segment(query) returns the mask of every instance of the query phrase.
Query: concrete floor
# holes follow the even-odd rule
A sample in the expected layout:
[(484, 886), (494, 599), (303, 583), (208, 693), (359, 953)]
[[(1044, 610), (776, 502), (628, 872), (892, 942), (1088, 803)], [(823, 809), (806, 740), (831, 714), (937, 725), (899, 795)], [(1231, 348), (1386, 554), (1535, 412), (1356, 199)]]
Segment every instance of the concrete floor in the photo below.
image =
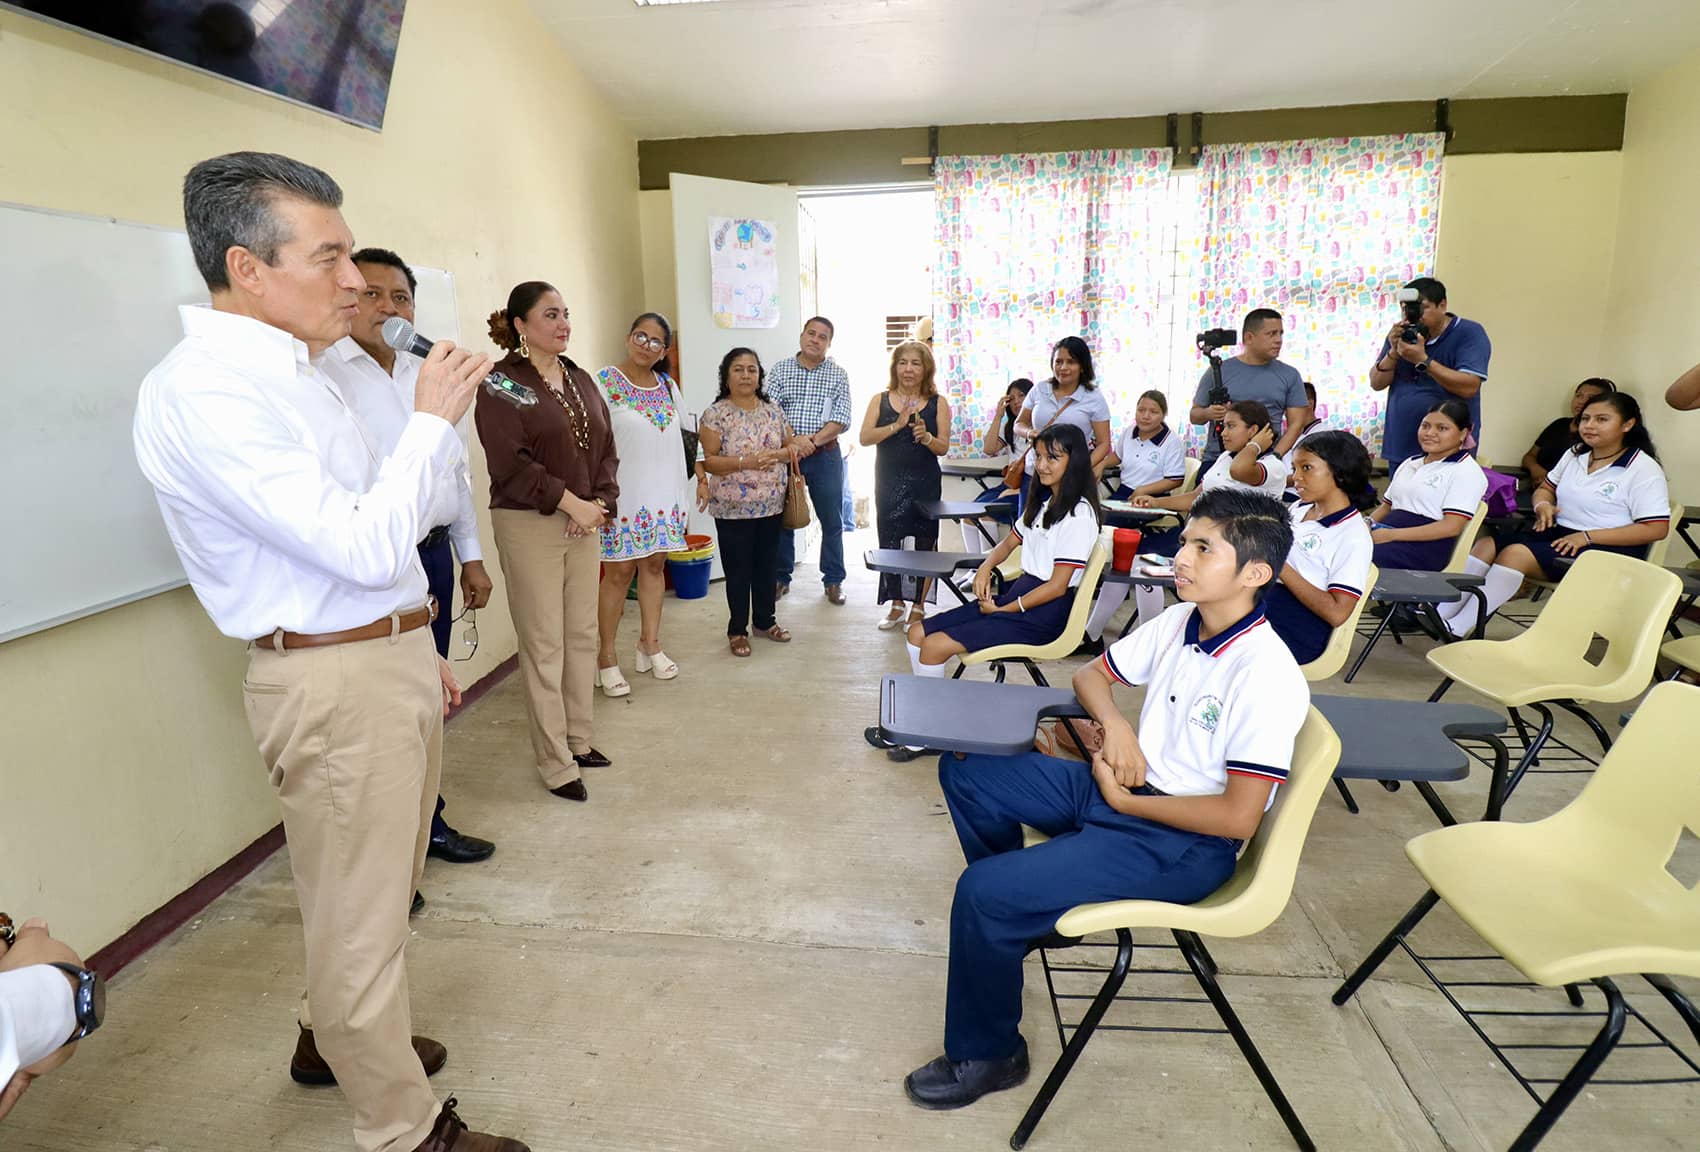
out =
[[(860, 730), (875, 719), (877, 675), (907, 669), (900, 636), (874, 630), (873, 580), (853, 562), (848, 607), (826, 605), (810, 567), (780, 610), (797, 641), (782, 647), (757, 637), (752, 660), (724, 651), (724, 598), (666, 603), (664, 642), (684, 671), (669, 684), (631, 673), (632, 612), (623, 643), (632, 696), (597, 702), (597, 743), (617, 764), (588, 773), (589, 804), (562, 803), (543, 791), (531, 767), (518, 679), (506, 681), (449, 727), (444, 777), (454, 823), (500, 843), (492, 861), (470, 867), (429, 863), (409, 958), (417, 1028), (448, 1043), (451, 1061), (433, 1083), (477, 1127), (522, 1137), (535, 1149), (1001, 1149), (1059, 1048), (1036, 956), (1029, 970), (1026, 1029), (1036, 1070), (1028, 1085), (953, 1114), (922, 1113), (903, 1099), (901, 1077), (940, 1051), (948, 905), (961, 860), (929, 760), (896, 766), (862, 744)], [(1533, 1103), (1407, 960), (1390, 961), (1354, 1003), (1337, 1010), (1328, 994), (1423, 888), (1400, 845), (1436, 825), (1416, 794), (1359, 787), (1360, 817), (1325, 795), (1287, 913), (1257, 938), (1212, 943), (1227, 991), (1321, 1149), (1504, 1149), (1533, 1112)], [(339, 1091), (298, 1088), (286, 1075), (303, 972), (298, 915), (281, 853), (113, 983), (109, 1024), (66, 1069), (35, 1086), (0, 1134), (6, 1152), (348, 1148), (350, 1120)], [(1035, 1150), (1111, 1147), (1291, 1148), (1280, 1120), (1227, 1037), (1101, 1032), (1029, 1144)], [(1700, 1086), (1591, 1088), (1542, 1147), (1563, 1150), (1695, 1148)], [(1356, 685), (1325, 690), (1420, 699), (1436, 682), (1419, 642), (1379, 647)], [(1553, 812), (1581, 788), (1583, 776), (1540, 775), (1525, 781), (1509, 814), (1526, 820)], [(1417, 938), (1428, 952), (1485, 952), (1473, 934), (1442, 908)], [(1145, 1022), (1211, 1023), (1207, 1007), (1139, 1004)], [(1460, 815), (1481, 811), (1486, 774), (1441, 791)], [(1541, 1041), (1569, 1042), (1593, 1026), (1552, 1019), (1522, 1026)], [(1681, 1024), (1637, 981), (1624, 981), (1637, 1004), (1674, 1037)], [(1134, 975), (1129, 992), (1194, 995), (1186, 978)], [(1604, 1075), (1630, 1075), (1641, 1053), (1623, 1052)], [(1135, 963), (1169, 968), (1175, 954), (1149, 951)], [(1559, 733), (1582, 745), (1586, 732), (1572, 720)], [(865, 531), (846, 550), (854, 558), (874, 542)]]

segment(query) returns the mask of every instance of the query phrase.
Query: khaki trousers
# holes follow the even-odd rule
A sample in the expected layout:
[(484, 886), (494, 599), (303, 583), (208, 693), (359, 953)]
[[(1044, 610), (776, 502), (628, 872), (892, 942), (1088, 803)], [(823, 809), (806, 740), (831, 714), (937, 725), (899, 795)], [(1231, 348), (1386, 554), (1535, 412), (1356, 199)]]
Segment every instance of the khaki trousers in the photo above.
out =
[(546, 787), (554, 789), (581, 777), (573, 756), (590, 750), (598, 642), (597, 619), (600, 548), (598, 535), (570, 538), (565, 535), (567, 517), (559, 513), (545, 517), (533, 511), (492, 510), (494, 533), (506, 583), (510, 612), (517, 636), (519, 666), (522, 676), (536, 765)]
[(302, 1016), (355, 1112), (355, 1143), (362, 1152), (411, 1152), (427, 1137), (440, 1108), (411, 1043), (412, 1030), (404, 958), (410, 903), (422, 871), (440, 775), (442, 733), (441, 690), (431, 632), (422, 627), (395, 637), (284, 652), (252, 647), (244, 689), (245, 711), (281, 807), (305, 937), (307, 986)]

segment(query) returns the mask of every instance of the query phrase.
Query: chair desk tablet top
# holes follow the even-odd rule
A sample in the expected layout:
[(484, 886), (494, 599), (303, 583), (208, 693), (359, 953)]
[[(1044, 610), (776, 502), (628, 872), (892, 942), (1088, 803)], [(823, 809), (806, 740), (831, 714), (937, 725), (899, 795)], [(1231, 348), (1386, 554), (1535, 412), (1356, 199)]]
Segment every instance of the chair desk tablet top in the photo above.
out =
[(955, 520), (983, 518), (1013, 523), (1016, 511), (1014, 504), (983, 504), (971, 501), (940, 501), (918, 501), (916, 506), (924, 516), (938, 520)]
[(1510, 723), (1502, 713), (1475, 705), (1337, 696), (1315, 695), (1311, 701), (1340, 737), (1342, 749), (1335, 777), (1384, 781), (1457, 781), (1469, 776), (1471, 757), (1453, 742), (1457, 738), (1499, 736)]
[(881, 736), (894, 743), (947, 751), (993, 755), (1012, 755), (1033, 751), (1036, 724), (1047, 717), (1083, 717), (1087, 715), (1072, 691), (1017, 684), (935, 678), (890, 674), (881, 678), (879, 727)]
[(979, 553), (933, 551), (902, 549), (869, 549), (864, 554), (866, 567), (874, 572), (933, 578), (945, 578), (962, 569), (976, 570), (985, 557)]
[(961, 477), (980, 477), (1001, 476), (1009, 461), (983, 457), (948, 459), (940, 461), (940, 471), (945, 475)]

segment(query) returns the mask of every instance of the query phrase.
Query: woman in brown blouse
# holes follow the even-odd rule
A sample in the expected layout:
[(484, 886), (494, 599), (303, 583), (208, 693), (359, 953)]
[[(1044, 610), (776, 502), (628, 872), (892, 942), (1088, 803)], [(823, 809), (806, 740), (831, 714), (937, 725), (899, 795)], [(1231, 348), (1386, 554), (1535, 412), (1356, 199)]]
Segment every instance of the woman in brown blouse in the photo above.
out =
[(504, 310), (490, 314), (490, 338), (510, 353), (496, 366), (513, 380), (534, 389), (540, 402), (524, 409), (481, 390), (474, 415), (490, 473), (492, 520), (519, 648), (519, 657), (538, 772), (551, 793), (573, 801), (588, 799), (580, 768), (606, 766), (611, 762), (591, 745), (593, 694), (597, 670), (597, 610), (601, 527), (617, 513), (616, 453), (608, 409), (590, 376), (564, 354), (571, 331), (569, 313), (559, 293), (548, 283), (533, 280), (514, 287)]

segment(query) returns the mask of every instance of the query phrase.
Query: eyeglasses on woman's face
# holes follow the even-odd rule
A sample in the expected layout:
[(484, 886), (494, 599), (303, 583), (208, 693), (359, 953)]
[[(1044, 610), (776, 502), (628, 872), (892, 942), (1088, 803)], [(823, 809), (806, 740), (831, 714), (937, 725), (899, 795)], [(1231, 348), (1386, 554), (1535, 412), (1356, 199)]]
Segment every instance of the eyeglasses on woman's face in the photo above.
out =
[(651, 351), (665, 351), (667, 344), (663, 338), (650, 336), (642, 332), (633, 332), (630, 336), (632, 343), (640, 348)]

